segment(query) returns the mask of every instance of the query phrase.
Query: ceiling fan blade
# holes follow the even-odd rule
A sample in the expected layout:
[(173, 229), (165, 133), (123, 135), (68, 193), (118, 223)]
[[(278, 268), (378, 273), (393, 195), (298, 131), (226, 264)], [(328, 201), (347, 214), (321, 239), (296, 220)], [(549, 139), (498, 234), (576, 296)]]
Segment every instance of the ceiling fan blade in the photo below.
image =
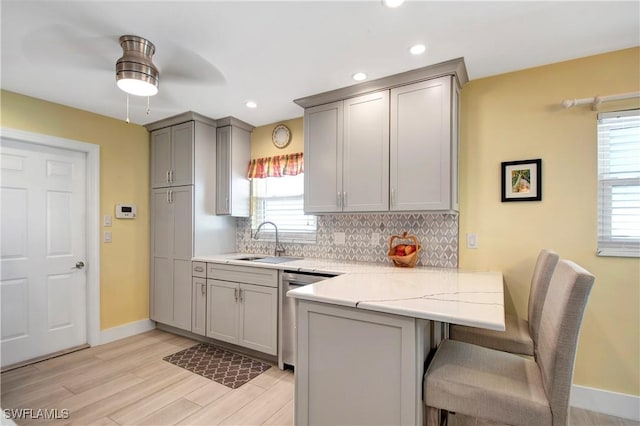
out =
[[(97, 36), (86, 33), (61, 24), (53, 24), (32, 32), (24, 38), (22, 49), (27, 59), (33, 63), (48, 66), (54, 66), (61, 69), (67, 68), (71, 69), (100, 70), (113, 69), (116, 60), (121, 51), (118, 41), (118, 36)], [(53, 39), (53, 48), (51, 43)]]
[[(205, 58), (191, 50), (180, 46), (164, 46), (158, 47), (157, 61), (157, 65), (160, 71), (160, 80), (164, 83), (168, 82), (186, 84), (198, 84), (221, 85), (227, 83), (223, 73), (214, 65)], [(163, 51), (162, 49), (170, 50), (165, 55), (161, 55)], [(163, 58), (170, 58), (164, 62)]]

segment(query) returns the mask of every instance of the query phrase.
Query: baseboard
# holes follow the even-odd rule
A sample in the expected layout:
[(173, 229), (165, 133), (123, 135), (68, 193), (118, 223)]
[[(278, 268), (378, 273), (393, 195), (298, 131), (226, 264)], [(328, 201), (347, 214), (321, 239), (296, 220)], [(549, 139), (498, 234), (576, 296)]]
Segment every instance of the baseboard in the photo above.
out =
[(155, 329), (155, 322), (148, 319), (138, 321), (107, 329), (101, 331), (99, 344), (104, 344), (124, 338), (149, 331)]
[(577, 385), (572, 385), (570, 405), (575, 407), (636, 421), (640, 421), (640, 396), (619, 393)]

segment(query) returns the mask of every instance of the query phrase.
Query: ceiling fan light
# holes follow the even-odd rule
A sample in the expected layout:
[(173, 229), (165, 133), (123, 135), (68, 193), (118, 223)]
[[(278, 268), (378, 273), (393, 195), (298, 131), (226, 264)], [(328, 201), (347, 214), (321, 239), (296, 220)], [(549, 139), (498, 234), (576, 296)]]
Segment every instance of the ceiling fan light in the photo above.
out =
[(158, 92), (158, 87), (155, 85), (149, 82), (134, 78), (122, 78), (117, 81), (117, 85), (120, 89), (129, 94), (137, 96), (155, 96)]
[(137, 96), (152, 96), (158, 93), (159, 79), (159, 73), (152, 61), (152, 56), (155, 51), (155, 47), (152, 43), (145, 39), (137, 36), (125, 35), (120, 38), (120, 43), (123, 50), (123, 56), (116, 63), (116, 78), (118, 87), (127, 93)]
[(394, 8), (398, 7), (403, 4), (405, 0), (383, 0), (383, 2), (386, 6), (390, 8)]

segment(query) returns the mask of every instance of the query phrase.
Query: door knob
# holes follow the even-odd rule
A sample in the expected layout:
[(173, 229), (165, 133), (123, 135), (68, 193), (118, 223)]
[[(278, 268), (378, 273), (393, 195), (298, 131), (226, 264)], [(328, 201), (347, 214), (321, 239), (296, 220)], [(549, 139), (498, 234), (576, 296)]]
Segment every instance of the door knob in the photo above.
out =
[(83, 261), (78, 261), (73, 269), (82, 269), (86, 266), (85, 265)]

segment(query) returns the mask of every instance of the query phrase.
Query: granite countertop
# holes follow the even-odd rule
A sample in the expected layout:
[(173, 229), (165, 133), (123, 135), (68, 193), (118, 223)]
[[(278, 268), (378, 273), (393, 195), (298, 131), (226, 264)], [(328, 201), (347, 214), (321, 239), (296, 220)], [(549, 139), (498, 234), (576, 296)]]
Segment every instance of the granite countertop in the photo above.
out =
[(427, 270), (428, 268), (418, 267), (411, 269), (394, 267), (390, 262), (388, 265), (365, 262), (348, 262), (328, 259), (308, 258), (292, 260), (287, 262), (279, 263), (270, 263), (241, 260), (239, 259), (245, 257), (257, 256), (272, 257), (273, 255), (264, 254), (262, 255), (242, 253), (225, 254), (193, 257), (192, 260), (213, 263), (226, 264), (242, 266), (249, 266), (292, 271), (325, 273), (337, 275), (358, 272), (377, 272), (396, 273), (401, 271), (414, 270)]
[(305, 272), (331, 273), (339, 276), (289, 291), (287, 296), (299, 299), (345, 306), (354, 308), (387, 313), (503, 331), (504, 327), (504, 299), (503, 278), (501, 272), (482, 272), (443, 268), (439, 269), (424, 267), (400, 268), (389, 265), (360, 262), (345, 262), (334, 260), (306, 258), (280, 263), (268, 263), (242, 260), (238, 258), (260, 255), (252, 254), (232, 253), (220, 255), (193, 257), (194, 261)]
[(333, 304), (412, 317), (504, 331), (504, 298), (502, 273), (498, 272), (467, 272), (454, 269), (442, 270), (415, 269), (408, 271), (403, 270), (392, 273), (379, 272), (350, 273), (288, 291), (287, 296), (299, 299)]

